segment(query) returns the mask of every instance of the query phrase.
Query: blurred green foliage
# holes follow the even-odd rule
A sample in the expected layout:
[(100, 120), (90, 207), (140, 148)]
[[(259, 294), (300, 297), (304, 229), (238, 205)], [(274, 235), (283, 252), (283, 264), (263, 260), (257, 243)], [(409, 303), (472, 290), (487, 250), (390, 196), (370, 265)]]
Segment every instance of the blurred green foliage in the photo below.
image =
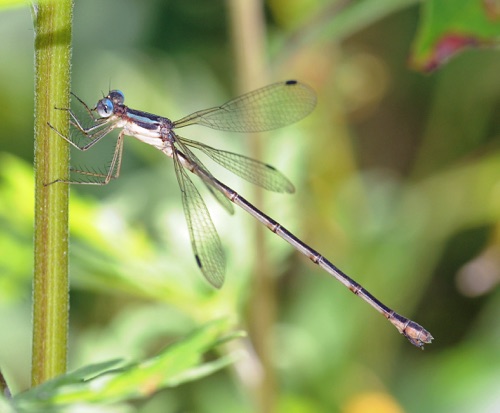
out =
[(59, 406), (96, 404), (100, 403), (107, 404), (133, 399), (146, 397), (165, 387), (174, 387), (186, 382), (199, 379), (216, 371), (235, 361), (235, 355), (230, 354), (215, 360), (203, 362), (202, 355), (216, 346), (235, 338), (238, 334), (225, 337), (221, 336), (230, 325), (226, 320), (217, 320), (202, 327), (185, 339), (169, 346), (153, 358), (137, 363), (125, 365), (119, 360), (115, 360), (87, 366), (65, 375), (58, 377), (19, 395), (15, 399), (16, 406), (21, 411), (38, 411)]
[[(429, 77), (408, 69), (409, 52), (419, 25), (419, 6), (415, 1), (358, 1), (337, 12), (328, 1), (270, 0), (265, 7), (270, 81), (297, 77), (317, 90), (319, 102), (315, 113), (299, 124), (264, 135), (263, 158), (290, 177), (298, 189), (293, 196), (266, 194), (263, 209), (321, 252), (388, 305), (425, 326), (436, 339), (423, 353), (410, 346), (384, 319), (276, 237), (266, 233), (265, 246), (269, 253), (268, 269), (277, 285), (272, 296), (277, 309), (270, 340), (274, 380), (275, 412), (487, 412), (499, 410), (500, 278), (500, 183), (498, 51), (477, 49), (460, 55)], [(150, 358), (171, 342), (214, 319), (229, 317), (245, 328), (258, 248), (254, 236), (254, 221), (240, 210), (231, 218), (207, 197), (207, 201), (228, 256), (227, 282), (221, 291), (213, 291), (203, 280), (194, 263), (171, 162), (156, 150), (127, 139), (121, 178), (104, 188), (72, 187), (70, 212), (72, 276), (70, 358), (71, 370), (119, 357), (129, 362)], [(236, 95), (235, 48), (246, 47), (230, 36), (227, 1), (76, 1), (74, 16), (73, 91), (91, 105), (110, 87), (123, 90), (130, 106), (176, 119), (193, 111), (218, 104)], [(15, 395), (29, 386), (33, 198), (32, 194), (33, 34), (29, 9), (17, 8), (0, 13), (0, 291), (0, 367)], [(260, 331), (254, 328), (247, 339), (234, 340), (220, 351), (228, 354), (236, 348), (247, 348), (246, 356), (231, 368), (195, 382), (159, 392), (146, 399), (113, 407), (113, 411), (168, 412), (259, 412), (258, 386), (263, 368), (251, 347)], [(182, 134), (221, 148), (247, 154), (246, 137), (193, 127)], [(85, 154), (73, 153), (72, 164), (101, 168), (109, 160), (112, 142), (104, 142)], [(251, 188), (215, 166), (215, 174), (252, 201)]]
[(496, 1), (490, 1), (478, 2), (474, 0), (458, 0), (454, 2), (445, 2), (438, 0), (428, 0), (423, 8), (422, 19), (412, 56), (412, 64), (420, 70), (431, 70), (435, 69), (447, 61), (450, 57), (468, 47), (489, 46), (496, 44), (499, 38), (498, 20), (500, 16), (500, 4)]

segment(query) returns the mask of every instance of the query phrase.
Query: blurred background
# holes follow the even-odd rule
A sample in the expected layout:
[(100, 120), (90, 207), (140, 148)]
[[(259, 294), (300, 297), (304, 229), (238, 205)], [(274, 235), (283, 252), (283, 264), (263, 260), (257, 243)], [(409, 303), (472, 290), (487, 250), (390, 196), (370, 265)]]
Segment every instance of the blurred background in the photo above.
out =
[[(129, 405), (113, 406), (113, 412), (347, 412), (495, 412), (500, 410), (500, 324), (500, 232), (500, 187), (499, 54), (496, 50), (476, 49), (459, 55), (430, 75), (410, 68), (412, 47), (422, 22), (422, 3), (415, 1), (358, 2), (317, 0), (221, 1), (76, 0), (74, 12), (72, 90), (91, 106), (112, 87), (123, 91), (129, 106), (175, 119), (197, 110), (217, 105), (242, 93), (278, 80), (299, 79), (316, 90), (319, 102), (314, 113), (298, 124), (252, 137), (193, 127), (182, 131), (183, 136), (223, 149), (254, 156), (278, 168), (297, 185), (295, 195), (263, 193), (207, 161), (214, 174), (312, 246), (393, 309), (423, 325), (436, 339), (423, 352), (412, 346), (380, 315), (240, 209), (231, 217), (207, 195), (206, 200), (228, 257), (226, 284), (215, 292), (199, 273), (193, 257), (171, 160), (152, 148), (126, 138), (121, 177), (105, 187), (72, 186), (70, 207), (71, 295), (70, 369), (112, 358), (142, 359), (206, 321), (223, 316), (232, 317), (250, 336), (231, 343), (225, 350), (243, 353), (234, 367), (193, 383), (164, 391)], [(15, 393), (30, 387), (33, 194), (33, 30), (29, 8), (15, 8), (0, 12), (0, 317), (0, 366)], [(72, 165), (101, 168), (111, 159), (113, 139), (85, 153), (72, 153)]]

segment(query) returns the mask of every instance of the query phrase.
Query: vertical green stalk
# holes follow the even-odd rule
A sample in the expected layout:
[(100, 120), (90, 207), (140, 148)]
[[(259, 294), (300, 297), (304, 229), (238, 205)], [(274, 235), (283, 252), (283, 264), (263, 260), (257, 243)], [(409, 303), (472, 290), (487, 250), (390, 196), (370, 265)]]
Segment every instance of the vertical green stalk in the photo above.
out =
[(72, 0), (40, 0), (33, 10), (35, 38), (35, 213), (33, 307), (32, 385), (35, 386), (66, 371), (69, 303), (68, 262), (68, 185), (45, 185), (57, 179), (66, 177), (68, 173), (69, 153), (68, 145), (51, 131), (47, 123), (54, 125), (63, 133), (67, 133), (68, 123), (68, 112), (55, 110), (53, 106), (62, 107), (69, 107), (70, 66), (71, 48), (72, 14), (73, 5)]
[[(255, 256), (258, 257), (254, 265), (254, 276), (248, 304), (247, 321), (251, 340), (259, 359), (262, 375), (254, 390), (259, 412), (268, 413), (275, 411), (277, 399), (277, 380), (274, 368), (272, 351), (273, 347), (272, 339), (276, 313), (276, 286), (265, 244), (266, 228), (256, 221), (255, 226)], [(230, 21), (234, 46), (238, 79), (241, 92), (246, 92), (268, 83), (265, 55), (265, 22), (263, 1), (228, 0), (227, 4), (230, 12)], [(250, 143), (250, 156), (257, 159), (262, 158), (262, 146), (258, 135), (253, 134)], [(254, 195), (255, 205), (262, 205), (263, 196), (261, 187), (255, 187)]]

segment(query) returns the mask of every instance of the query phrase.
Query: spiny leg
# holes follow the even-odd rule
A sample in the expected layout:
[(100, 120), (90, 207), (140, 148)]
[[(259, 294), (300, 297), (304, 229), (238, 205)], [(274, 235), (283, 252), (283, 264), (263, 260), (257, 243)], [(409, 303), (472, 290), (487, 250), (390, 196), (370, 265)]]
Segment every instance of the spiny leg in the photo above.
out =
[[(60, 132), (53, 126), (49, 123), (47, 123), (50, 128), (62, 138), (76, 148), (82, 151), (85, 151), (89, 149), (101, 140), (105, 136), (111, 132), (116, 126), (112, 123), (105, 128), (92, 133), (87, 130), (81, 131), (84, 135), (92, 140), (88, 144), (81, 146), (74, 142), (68, 137), (64, 135)], [(101, 124), (98, 126), (103, 126), (110, 121)], [(88, 128), (91, 129), (96, 129), (94, 128)]]
[[(109, 118), (105, 119), (100, 119), (94, 120), (94, 125), (90, 127), (86, 128), (82, 125), (74, 113), (71, 109), (63, 108), (54, 108), (60, 110), (67, 111), (71, 117), (70, 124), (86, 137), (90, 139), (94, 139), (96, 135), (100, 134), (103, 130), (107, 130), (107, 131), (104, 135), (110, 132), (114, 127), (108, 130), (109, 127), (104, 129), (99, 129), (113, 121)], [(48, 122), (48, 126), (65, 139), (69, 142), (70, 140), (68, 139), (52, 125)]]
[(97, 120), (94, 115), (93, 110), (89, 108), (87, 104), (75, 94), (76, 93), (71, 92), (71, 95), (75, 97), (79, 102), (86, 110), (90, 117), (95, 121)]
[[(74, 112), (69, 108), (53, 107), (57, 110), (67, 111), (70, 116), (70, 123), (79, 131), (85, 136), (92, 139), (93, 132), (97, 133), (97, 130), (110, 121), (110, 119), (96, 118), (94, 114), (95, 108), (91, 109), (86, 103), (75, 94), (72, 91), (71, 93), (85, 109), (89, 116), (92, 120), (95, 125), (88, 127), (83, 126)], [(56, 128), (49, 123), (50, 127), (61, 135)]]
[[(58, 179), (45, 185), (46, 186), (59, 182), (60, 183), (91, 185), (98, 185), (100, 186), (108, 184), (111, 179), (118, 179), (120, 172), (122, 159), (124, 135), (123, 130), (118, 136), (116, 145), (110, 165), (106, 174), (102, 174), (97, 172), (88, 171), (76, 169), (71, 169), (72, 171), (80, 174), (97, 178), (104, 178), (103, 180), (89, 181), (82, 181)], [(80, 150), (87, 150), (81, 148), (69, 141), (71, 143)]]

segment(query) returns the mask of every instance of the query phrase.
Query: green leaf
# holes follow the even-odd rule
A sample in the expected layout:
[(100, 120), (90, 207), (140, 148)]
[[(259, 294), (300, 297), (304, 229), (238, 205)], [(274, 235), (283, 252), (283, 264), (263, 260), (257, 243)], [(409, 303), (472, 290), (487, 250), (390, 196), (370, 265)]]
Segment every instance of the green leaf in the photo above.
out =
[(14, 8), (15, 7), (27, 6), (30, 4), (25, 0), (0, 0), (0, 9)]
[(15, 413), (17, 412), (8, 400), (0, 393), (0, 412), (5, 413)]
[(467, 48), (483, 46), (496, 46), (500, 37), (500, 7), (497, 0), (482, 1), (472, 0), (429, 0), (422, 3), (422, 21), (413, 48), (411, 60), (412, 66), (419, 70), (430, 71), (439, 67), (453, 56)]
[(61, 376), (19, 395), (14, 398), (15, 404), (26, 411), (34, 411), (52, 406), (60, 406), (77, 403), (106, 403), (117, 402), (146, 397), (164, 388), (176, 386), (183, 383), (200, 379), (230, 364), (235, 361), (235, 354), (229, 354), (204, 363), (203, 359), (205, 353), (224, 342), (242, 336), (242, 332), (234, 332), (226, 333), (232, 324), (226, 319), (220, 319), (209, 323), (201, 327), (182, 340), (169, 346), (156, 356), (141, 362), (118, 367), (119, 359), (84, 367), (71, 373)]

